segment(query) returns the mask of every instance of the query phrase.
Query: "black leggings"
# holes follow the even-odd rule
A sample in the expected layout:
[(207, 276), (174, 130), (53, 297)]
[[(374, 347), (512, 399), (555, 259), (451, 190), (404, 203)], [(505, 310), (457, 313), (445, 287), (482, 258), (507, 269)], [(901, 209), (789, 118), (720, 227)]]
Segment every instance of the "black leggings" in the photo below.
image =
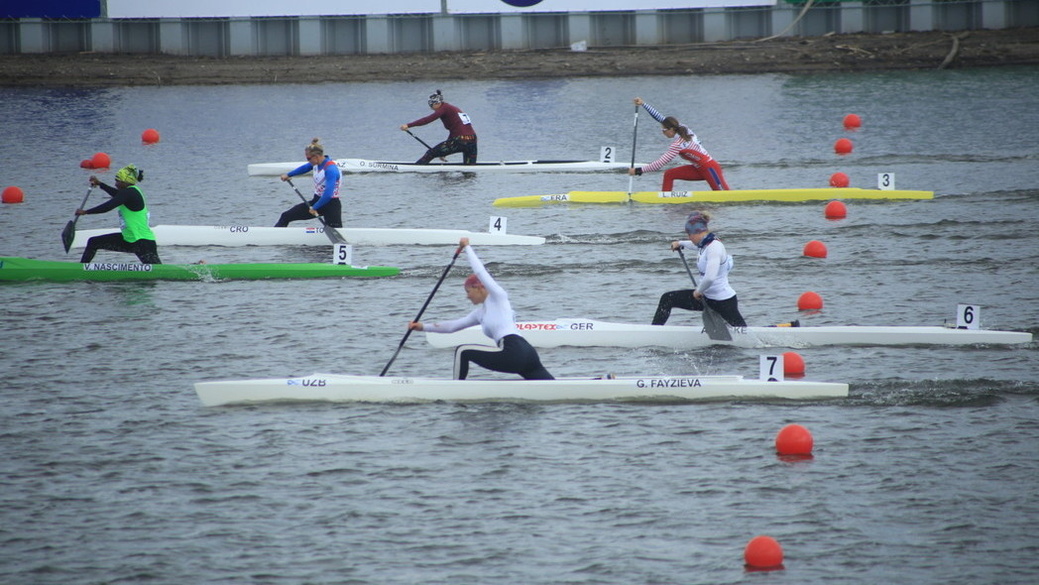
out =
[[(679, 308), (687, 310), (702, 311), (704, 307), (703, 302), (694, 298), (692, 289), (687, 289), (667, 292), (661, 296), (652, 324), (657, 325), (662, 325), (666, 323), (673, 308)], [(746, 323), (739, 311), (737, 298), (735, 295), (727, 299), (719, 301), (704, 297), (704, 301), (716, 312), (723, 317), (728, 324), (733, 327), (747, 327)]]
[[(309, 213), (309, 208), (319, 200), (319, 196), (315, 195), (309, 204), (303, 203), (298, 204), (283, 213), (274, 227), (287, 227), (290, 222), (313, 219), (315, 217)], [(341, 203), (339, 198), (332, 198), (321, 208), (317, 210), (319, 215), (324, 218), (325, 224), (330, 227), (341, 228), (342, 224)]]
[(493, 371), (518, 374), (528, 380), (551, 380), (555, 378), (544, 368), (536, 351), (527, 340), (515, 333), (503, 337), (498, 347), (482, 345), (463, 345), (456, 348), (454, 370), (454, 379), (463, 380), (467, 378), (470, 362)]
[(108, 250), (135, 254), (143, 264), (161, 264), (155, 240), (140, 239), (132, 243), (126, 241), (120, 231), (89, 238), (85, 249), (79, 262), (84, 263), (91, 262), (99, 250)]
[(473, 138), (450, 138), (442, 142), (428, 150), (425, 155), (418, 160), (416, 164), (428, 164), (433, 158), (446, 157), (447, 155), (461, 152), (463, 155), (463, 164), (469, 165), (477, 163), (477, 141), (475, 137)]

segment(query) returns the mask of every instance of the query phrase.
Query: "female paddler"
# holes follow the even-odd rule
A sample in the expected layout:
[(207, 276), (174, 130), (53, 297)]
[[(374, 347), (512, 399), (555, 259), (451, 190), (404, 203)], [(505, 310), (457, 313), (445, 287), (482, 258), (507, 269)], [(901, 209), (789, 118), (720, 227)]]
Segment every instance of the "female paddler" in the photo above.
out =
[(692, 181), (705, 180), (713, 190), (729, 190), (720, 165), (704, 148), (696, 134), (672, 116), (665, 117), (649, 104), (637, 97), (633, 99), (636, 106), (641, 106), (657, 121), (661, 123), (664, 136), (672, 140), (667, 150), (655, 161), (642, 167), (629, 169), (629, 175), (641, 175), (645, 172), (655, 171), (662, 168), (677, 156), (689, 162), (689, 164), (671, 168), (664, 173), (661, 191), (672, 191), (675, 179)]
[(732, 257), (728, 255), (725, 246), (708, 228), (709, 216), (702, 212), (693, 212), (688, 217), (685, 225), (688, 241), (671, 241), (671, 250), (688, 249), (698, 249), (697, 268), (701, 278), (695, 289), (686, 289), (667, 292), (662, 295), (652, 322), (653, 326), (666, 324), (673, 307), (703, 312), (705, 304), (719, 314), (731, 327), (746, 327), (747, 325), (739, 310), (736, 293), (728, 281), (728, 274), (733, 265)]
[(435, 120), (439, 119), (450, 134), (446, 140), (429, 149), (421, 158), (417, 160), (415, 164), (428, 164), (434, 158), (443, 158), (454, 153), (463, 153), (463, 164), (468, 165), (476, 164), (478, 151), (477, 137), (469, 116), (455, 105), (445, 102), (442, 92), (438, 89), (435, 93), (430, 95), (427, 102), (433, 113), (414, 121), (400, 126), (401, 131), (408, 131), (410, 127), (426, 125)]
[(89, 181), (92, 186), (101, 187), (112, 199), (88, 210), (78, 209), (74, 212), (78, 216), (104, 213), (116, 208), (121, 218), (121, 231), (92, 237), (88, 240), (80, 262), (85, 263), (91, 262), (98, 250), (109, 250), (135, 254), (143, 264), (161, 264), (154, 234), (149, 225), (149, 213), (142, 190), (138, 184), (143, 178), (143, 172), (131, 164), (119, 170), (115, 176), (115, 188), (98, 180), (96, 176), (90, 176)]
[(308, 203), (301, 202), (283, 213), (274, 227), (287, 227), (290, 222), (310, 219), (321, 216), (328, 227), (342, 228), (342, 216), (339, 192), (341, 181), (341, 172), (335, 161), (325, 154), (319, 138), (315, 138), (305, 148), (306, 163), (280, 176), (282, 181), (287, 181), (292, 177), (312, 172), (314, 183), (314, 194), (312, 200)]
[(469, 244), (469, 239), (462, 237), (459, 242), (459, 251), (465, 251), (473, 272), (464, 282), (464, 288), (469, 301), (478, 306), (466, 316), (453, 320), (428, 324), (412, 321), (407, 326), (411, 330), (441, 333), (451, 333), (479, 323), (484, 334), (496, 342), (496, 346), (478, 345), (463, 345), (456, 348), (454, 364), (454, 378), (462, 380), (467, 378), (470, 362), (493, 371), (518, 374), (528, 380), (550, 380), (555, 379), (541, 363), (538, 353), (528, 341), (520, 335), (515, 324), (515, 315), (506, 291), (493, 279)]

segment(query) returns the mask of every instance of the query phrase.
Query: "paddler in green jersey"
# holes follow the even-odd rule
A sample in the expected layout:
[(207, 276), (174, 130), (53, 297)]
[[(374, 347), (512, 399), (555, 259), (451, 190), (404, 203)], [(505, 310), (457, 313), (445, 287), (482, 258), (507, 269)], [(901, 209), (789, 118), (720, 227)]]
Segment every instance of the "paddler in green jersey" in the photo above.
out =
[(90, 185), (102, 188), (112, 199), (89, 210), (77, 209), (76, 215), (98, 214), (117, 209), (121, 217), (121, 232), (92, 237), (88, 241), (80, 261), (84, 263), (91, 262), (98, 250), (109, 250), (136, 254), (141, 262), (147, 264), (161, 264), (154, 234), (149, 226), (149, 214), (142, 191), (138, 183), (143, 180), (143, 172), (131, 164), (119, 170), (115, 177), (115, 188), (100, 181), (94, 176), (89, 177)]

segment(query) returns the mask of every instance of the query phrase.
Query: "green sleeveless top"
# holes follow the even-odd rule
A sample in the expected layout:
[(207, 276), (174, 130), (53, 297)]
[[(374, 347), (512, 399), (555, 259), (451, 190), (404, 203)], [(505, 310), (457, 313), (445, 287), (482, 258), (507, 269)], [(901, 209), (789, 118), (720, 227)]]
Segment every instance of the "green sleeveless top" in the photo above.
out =
[[(155, 240), (155, 236), (149, 226), (148, 210), (146, 202), (141, 211), (133, 211), (129, 209), (124, 205), (119, 206), (118, 211), (122, 219), (122, 225), (121, 229), (124, 240), (131, 244), (141, 239)], [(134, 185), (127, 188), (136, 189), (144, 201), (144, 195), (139, 186)]]

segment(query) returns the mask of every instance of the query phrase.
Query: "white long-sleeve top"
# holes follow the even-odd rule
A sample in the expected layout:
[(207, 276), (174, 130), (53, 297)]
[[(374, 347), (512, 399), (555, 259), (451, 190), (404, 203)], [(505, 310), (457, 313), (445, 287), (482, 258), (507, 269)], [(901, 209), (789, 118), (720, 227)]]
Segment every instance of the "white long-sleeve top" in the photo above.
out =
[(680, 246), (684, 249), (698, 249), (697, 268), (700, 275), (700, 280), (695, 290), (712, 300), (726, 300), (737, 294), (728, 281), (728, 274), (733, 266), (733, 259), (727, 252), (723, 243), (719, 239), (715, 239), (703, 248), (698, 248), (695, 243), (689, 240), (680, 241)]
[(486, 336), (498, 342), (504, 337), (510, 334), (519, 334), (515, 321), (515, 314), (505, 290), (497, 283), (486, 269), (470, 245), (464, 249), (472, 269), (488, 292), (487, 299), (464, 317), (452, 320), (423, 325), (423, 331), (438, 333), (449, 333), (478, 324)]

